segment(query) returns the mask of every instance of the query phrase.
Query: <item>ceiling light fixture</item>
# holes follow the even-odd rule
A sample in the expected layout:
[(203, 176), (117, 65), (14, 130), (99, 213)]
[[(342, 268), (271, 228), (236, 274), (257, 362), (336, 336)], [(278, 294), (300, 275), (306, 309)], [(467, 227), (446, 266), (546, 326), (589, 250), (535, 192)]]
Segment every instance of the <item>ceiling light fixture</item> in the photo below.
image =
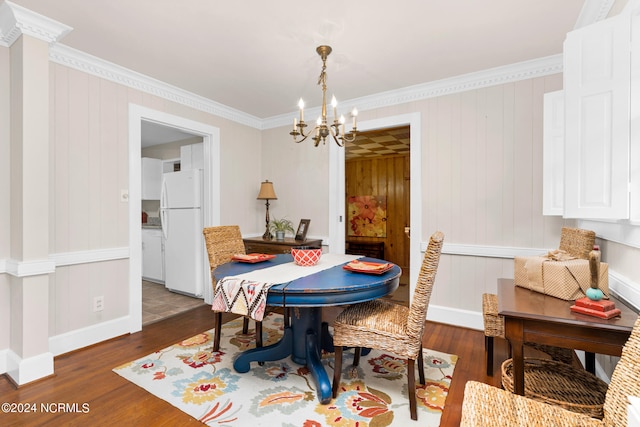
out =
[(326, 59), (333, 49), (329, 46), (324, 45), (317, 47), (316, 51), (321, 57), (323, 64), (321, 72), (318, 81), (318, 85), (322, 85), (322, 114), (317, 120), (315, 128), (311, 131), (305, 134), (304, 129), (307, 125), (304, 121), (304, 103), (301, 98), (298, 104), (300, 111), (300, 119), (294, 118), (294, 122), (293, 129), (290, 133), (296, 143), (302, 142), (313, 134), (314, 146), (318, 147), (321, 140), (325, 144), (327, 136), (331, 135), (338, 146), (343, 147), (346, 142), (351, 142), (355, 141), (357, 129), (356, 124), (357, 110), (354, 108), (351, 113), (352, 117), (352, 130), (347, 134), (345, 134), (345, 120), (344, 116), (337, 117), (337, 102), (335, 96), (332, 97), (331, 104), (333, 108), (334, 119), (332, 124), (328, 125), (327, 120), (326, 85)]

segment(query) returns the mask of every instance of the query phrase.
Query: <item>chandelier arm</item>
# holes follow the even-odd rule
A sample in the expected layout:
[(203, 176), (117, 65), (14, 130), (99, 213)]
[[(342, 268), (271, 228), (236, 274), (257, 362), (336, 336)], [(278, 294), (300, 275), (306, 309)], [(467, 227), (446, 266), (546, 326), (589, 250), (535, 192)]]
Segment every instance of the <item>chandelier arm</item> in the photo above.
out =
[[(342, 136), (342, 140), (345, 142), (353, 142), (356, 140), (356, 136), (355, 127), (350, 133)], [(346, 136), (349, 135), (351, 136)]]
[(344, 136), (340, 134), (339, 124), (340, 123), (336, 121), (330, 126), (331, 134), (334, 140), (339, 147), (344, 147)]
[(336, 144), (340, 147), (344, 147), (344, 142), (341, 142), (342, 137), (337, 137), (333, 132), (332, 134), (333, 140), (334, 140)]
[[(293, 135), (294, 142), (296, 143), (300, 143), (306, 140), (311, 134), (312, 133), (310, 133), (306, 135), (302, 135), (302, 138), (298, 140), (296, 135), (292, 132), (289, 134)], [(300, 135), (300, 133), (297, 134)]]

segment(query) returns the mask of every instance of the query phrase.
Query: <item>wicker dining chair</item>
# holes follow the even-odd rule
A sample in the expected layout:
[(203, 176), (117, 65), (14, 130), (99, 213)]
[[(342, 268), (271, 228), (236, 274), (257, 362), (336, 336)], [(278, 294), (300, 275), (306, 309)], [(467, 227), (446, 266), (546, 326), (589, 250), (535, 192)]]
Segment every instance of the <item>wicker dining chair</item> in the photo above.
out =
[(337, 397), (342, 372), (342, 346), (355, 347), (353, 366), (358, 365), (362, 348), (373, 348), (394, 353), (407, 359), (408, 386), (411, 418), (417, 421), (417, 410), (415, 376), (415, 363), (417, 359), (420, 383), (425, 385), (422, 340), (428, 306), (439, 262), (444, 237), (443, 233), (438, 231), (432, 235), (427, 249), (425, 253), (410, 307), (379, 299), (353, 305), (343, 310), (337, 317), (333, 325), (333, 337), (335, 349), (335, 364), (332, 390), (333, 398)]
[(524, 427), (547, 426), (567, 427), (586, 426), (609, 427), (627, 425), (628, 396), (640, 396), (640, 316), (636, 321), (630, 337), (622, 351), (622, 355), (615, 368), (604, 399), (602, 420), (597, 419), (537, 400), (514, 394), (508, 391), (482, 383), (471, 381), (466, 383), (462, 409), (461, 427), (467, 427), (486, 426), (484, 427), (520, 426)]
[[(215, 291), (217, 281), (213, 275), (213, 272), (217, 266), (229, 262), (235, 254), (245, 254), (245, 248), (240, 229), (238, 225), (231, 225), (227, 226), (204, 227), (203, 232), (209, 260), (212, 277), (212, 283)], [(222, 312), (216, 310), (214, 324), (214, 336), (213, 351), (219, 351), (221, 333), (222, 317)], [(262, 323), (256, 320), (256, 347), (262, 347)], [(243, 334), (247, 334), (249, 318), (245, 316), (243, 320)]]
[[(498, 313), (498, 302), (497, 295), (489, 293), (482, 294), (482, 302), (485, 342), (485, 350), (486, 372), (487, 376), (493, 376), (493, 369), (494, 337), (505, 338), (504, 331), (504, 320)], [(589, 254), (595, 243), (595, 231), (567, 227), (563, 227), (561, 231), (561, 236), (559, 248), (575, 258), (589, 259)], [(571, 364), (573, 360), (573, 351), (569, 349), (532, 343), (525, 343), (525, 344), (550, 355), (552, 359), (566, 363)]]

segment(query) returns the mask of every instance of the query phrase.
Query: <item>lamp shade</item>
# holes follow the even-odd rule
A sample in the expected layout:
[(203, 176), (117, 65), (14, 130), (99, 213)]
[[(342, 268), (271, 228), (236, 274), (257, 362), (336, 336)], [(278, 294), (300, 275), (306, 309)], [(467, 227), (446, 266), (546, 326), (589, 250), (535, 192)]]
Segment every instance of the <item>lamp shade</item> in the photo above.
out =
[(265, 180), (265, 181), (261, 183), (261, 185), (259, 193), (257, 199), (262, 200), (273, 200), (277, 199), (273, 186), (273, 183), (268, 181), (269, 180)]

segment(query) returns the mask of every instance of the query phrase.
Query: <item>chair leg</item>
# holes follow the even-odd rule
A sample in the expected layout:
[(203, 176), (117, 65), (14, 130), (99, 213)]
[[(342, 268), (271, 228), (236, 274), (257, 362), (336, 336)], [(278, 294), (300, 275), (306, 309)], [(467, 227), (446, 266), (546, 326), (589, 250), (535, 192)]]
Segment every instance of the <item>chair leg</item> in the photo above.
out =
[(248, 332), (248, 324), (249, 320), (248, 317), (244, 317), (243, 322), (243, 327), (242, 332), (243, 334), (247, 334)]
[(410, 406), (410, 412), (412, 420), (417, 420), (417, 400), (416, 396), (415, 373), (415, 361), (412, 359), (408, 359), (407, 367), (408, 385), (408, 390)]
[(335, 398), (337, 397), (337, 393), (340, 382), (342, 366), (342, 347), (336, 345), (334, 355), (335, 355), (334, 360), (334, 375), (332, 389), (332, 397)]
[(213, 350), (214, 352), (219, 351), (220, 345), (221, 333), (222, 317), (222, 313), (220, 312), (215, 312), (214, 315), (214, 331)]
[(421, 385), (425, 385), (424, 366), (424, 361), (422, 352), (422, 348), (418, 354), (418, 370), (420, 383)]
[(490, 336), (485, 336), (485, 348), (486, 370), (486, 376), (493, 376), (493, 364), (494, 342), (494, 337)]
[[(263, 346), (262, 333), (262, 322), (260, 321), (255, 321), (255, 327), (256, 339), (255, 337), (256, 343), (256, 348), (262, 347)], [(261, 366), (264, 366), (264, 361), (260, 361), (257, 363)]]
[(262, 322), (260, 321), (255, 321), (256, 339), (256, 347), (261, 347), (263, 346), (262, 333)]
[(354, 350), (354, 354), (353, 365), (358, 367), (361, 354), (362, 347), (356, 347)]

